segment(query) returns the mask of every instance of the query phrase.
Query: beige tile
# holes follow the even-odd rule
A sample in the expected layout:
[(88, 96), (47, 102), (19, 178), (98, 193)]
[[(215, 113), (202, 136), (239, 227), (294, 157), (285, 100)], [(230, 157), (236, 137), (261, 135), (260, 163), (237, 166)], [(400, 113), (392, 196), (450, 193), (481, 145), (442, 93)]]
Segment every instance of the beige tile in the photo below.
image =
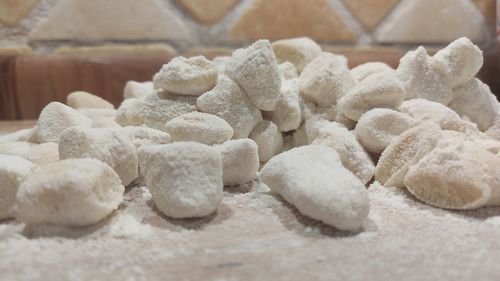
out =
[(409, 0), (405, 0), (396, 9), (390, 18), (380, 26), (376, 36), (377, 41), (384, 43), (445, 43), (463, 36), (467, 36), (474, 41), (479, 42), (485, 41), (487, 35), (482, 19), (475, 10), (473, 3), (467, 0), (421, 0), (417, 1)]
[(356, 39), (356, 34), (342, 19), (329, 3), (327, 0), (315, 0), (311, 1), (295, 0), (254, 0), (249, 7), (230, 29), (229, 33), (231, 38), (243, 40), (254, 40), (262, 38), (266, 38), (272, 40), (303, 36), (307, 36), (320, 41), (334, 41), (351, 42)]
[(58, 3), (52, 10), (47, 18), (39, 23), (30, 34), (31, 39), (38, 40), (138, 40), (185, 39), (189, 38), (189, 32), (182, 22), (178, 19), (157, 0), (143, 0), (139, 1), (131, 0), (66, 0)]
[(369, 30), (373, 30), (385, 17), (395, 6), (400, 0), (341, 0), (344, 4), (353, 15), (361, 24), (365, 29)]
[(0, 0), (0, 22), (8, 26), (14, 26), (28, 14), (31, 10), (40, 0)]
[(195, 18), (198, 22), (206, 24), (211, 24), (215, 23), (224, 17), (240, 0), (219, 0), (215, 3), (214, 1), (208, 0), (176, 0), (189, 14)]

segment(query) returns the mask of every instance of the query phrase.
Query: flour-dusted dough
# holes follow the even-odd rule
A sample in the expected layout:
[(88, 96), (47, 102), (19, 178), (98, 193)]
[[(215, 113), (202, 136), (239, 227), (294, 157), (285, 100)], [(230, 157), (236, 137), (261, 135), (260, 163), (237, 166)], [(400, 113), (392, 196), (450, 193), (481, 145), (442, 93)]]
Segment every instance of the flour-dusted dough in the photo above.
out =
[(410, 166), (417, 162), (436, 146), (443, 132), (437, 123), (431, 122), (425, 122), (406, 131), (397, 137), (393, 139), (381, 155), (375, 170), (375, 179), (386, 186), (391, 186), (404, 187), (403, 180)]
[(189, 57), (191, 58), (179, 57), (173, 58), (169, 63), (164, 65), (153, 77), (154, 88), (163, 90), (174, 94), (185, 95), (198, 96), (211, 89), (214, 87), (217, 81), (218, 71), (215, 64), (202, 56)]
[(140, 168), (145, 177), (147, 186), (151, 193), (153, 201), (158, 209), (167, 216), (175, 218), (203, 217), (214, 212), (221, 202), (223, 194), (223, 174), (222, 157), (218, 150), (207, 145), (193, 142), (179, 142), (165, 145), (143, 145), (139, 150)]
[(410, 167), (404, 179), (404, 183), (410, 192), (425, 203), (442, 208), (451, 209), (472, 209), (487, 206), (500, 205), (500, 174), (497, 170), (500, 166), (500, 155), (495, 154), (500, 150), (500, 143), (492, 140), (468, 140), (463, 138), (455, 137), (442, 139), (437, 146), (416, 164)]
[(165, 131), (167, 131), (171, 137), (173, 141), (192, 141), (207, 144), (217, 144), (225, 142), (233, 137), (234, 131), (232, 127), (223, 119), (215, 115), (201, 112), (191, 112), (179, 116), (171, 120), (165, 124)]
[(252, 139), (239, 139), (235, 140), (230, 140), (214, 147), (221, 153), (223, 165), (223, 180), (224, 186), (232, 186), (245, 183), (251, 180), (257, 173), (259, 166), (258, 146)]
[(134, 145), (129, 137), (121, 134), (117, 129), (110, 129), (71, 127), (64, 131), (61, 137), (59, 148), (59, 154), (61, 159), (78, 158), (95, 158), (109, 165), (119, 176), (123, 185), (126, 186), (138, 177), (138, 161)]
[(242, 138), (247, 138), (250, 133), (253, 129), (262, 119), (262, 115), (259, 109), (257, 109), (234, 81), (225, 75), (220, 75), (216, 87), (197, 98), (196, 103), (198, 110), (204, 112), (216, 115), (220, 117), (230, 124), (234, 131), (233, 138), (237, 139)]
[(300, 37), (298, 38), (294, 38), (278, 40), (272, 43), (272, 48), (274, 52), (279, 63), (287, 62), (291, 62), (300, 73), (314, 58), (321, 54), (321, 48), (316, 42), (311, 39), (307, 37)]
[(103, 219), (116, 209), (123, 200), (124, 188), (117, 174), (108, 165), (98, 160), (97, 159), (68, 159), (46, 165), (35, 172), (22, 182), (17, 193), (16, 206), (16, 218), (29, 225), (38, 224), (51, 224), (65, 226), (85, 226), (93, 224)]
[(280, 151), (283, 144), (283, 140), (282, 135), (277, 126), (271, 121), (267, 120), (264, 120), (258, 124), (250, 134), (249, 138), (253, 140), (257, 143), (258, 147), (258, 151), (260, 162), (266, 162), (270, 159), (276, 154)]
[(75, 109), (90, 108), (114, 109), (114, 105), (99, 96), (83, 91), (76, 91), (71, 93), (66, 97), (67, 105)]
[(299, 77), (299, 89), (302, 96), (319, 106), (328, 107), (336, 104), (337, 100), (344, 96), (348, 91), (354, 87), (356, 82), (350, 73), (347, 67), (347, 63), (345, 58), (328, 52), (323, 52), (304, 68)]
[(65, 129), (72, 126), (91, 127), (92, 120), (76, 110), (59, 102), (51, 102), (40, 113), (37, 124), (32, 137), (29, 141), (40, 143), (51, 142), (58, 143), (60, 136)]
[(284, 152), (272, 158), (262, 169), (260, 173), (262, 181), (274, 191), (278, 193), (288, 202), (297, 208), (302, 214), (318, 220), (342, 230), (357, 230), (362, 226), (369, 212), (369, 205), (368, 194), (362, 182), (350, 172), (343, 167), (339, 156), (334, 149), (319, 145), (307, 145)]
[(24, 180), (37, 169), (38, 166), (25, 159), (18, 156), (0, 154), (0, 220), (7, 219), (13, 217), (11, 210), (16, 201), (16, 194), (21, 183)]
[(415, 120), (407, 114), (390, 109), (382, 108), (375, 108), (363, 114), (356, 125), (354, 132), (359, 141), (367, 151), (374, 153), (381, 153), (390, 143), (394, 138), (415, 125)]
[(231, 59), (226, 65), (225, 71), (226, 75), (235, 81), (243, 90), (253, 104), (261, 110), (271, 111), (275, 108), (280, 92), (281, 79), (276, 58), (274, 53), (268, 40), (259, 40), (247, 48), (236, 50), (232, 55)]

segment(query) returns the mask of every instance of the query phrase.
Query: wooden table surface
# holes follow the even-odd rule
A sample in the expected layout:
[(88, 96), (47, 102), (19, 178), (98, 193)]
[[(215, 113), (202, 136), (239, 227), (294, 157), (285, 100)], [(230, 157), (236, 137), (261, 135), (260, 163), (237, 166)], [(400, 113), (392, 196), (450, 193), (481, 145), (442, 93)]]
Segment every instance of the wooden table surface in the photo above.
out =
[(35, 126), (36, 124), (36, 120), (24, 120), (20, 121), (0, 121), (0, 134), (4, 134), (12, 132), (23, 129), (31, 128)]
[[(353, 233), (342, 232), (302, 215), (278, 196), (269, 193), (264, 185), (256, 180), (243, 187), (225, 188), (222, 203), (214, 214), (200, 219), (178, 220), (167, 218), (157, 211), (146, 187), (139, 185), (129, 186), (125, 193), (125, 200), (113, 214), (96, 225), (82, 228), (51, 227), (47, 226), (27, 227), (14, 220), (0, 221), (0, 280), (236, 280), (448, 280), (500, 280), (500, 207), (462, 212), (443, 210), (424, 205), (402, 189), (386, 188), (375, 183), (368, 190), (370, 201), (370, 213), (361, 231)], [(33, 121), (18, 122), (0, 122), (0, 131), (4, 132), (33, 126)]]

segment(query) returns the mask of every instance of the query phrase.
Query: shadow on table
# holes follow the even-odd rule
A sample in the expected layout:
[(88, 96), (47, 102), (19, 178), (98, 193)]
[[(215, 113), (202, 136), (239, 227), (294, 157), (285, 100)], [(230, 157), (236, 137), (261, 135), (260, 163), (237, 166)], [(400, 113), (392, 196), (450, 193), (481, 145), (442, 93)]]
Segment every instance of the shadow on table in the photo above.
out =
[(79, 227), (74, 227), (51, 225), (41, 225), (25, 226), (21, 233), (24, 236), (29, 239), (33, 239), (45, 237), (57, 237), (73, 239), (78, 239), (83, 238), (90, 237), (97, 233), (105, 227), (109, 225), (119, 214), (119, 210), (122, 210), (126, 208), (125, 204), (121, 204), (118, 209), (108, 216), (97, 223), (89, 226)]
[(280, 197), (279, 195), (270, 192), (268, 193), (262, 193), (261, 196), (265, 196), (272, 197), (279, 204), (273, 204), (270, 207), (277, 216), (284, 227), (304, 237), (325, 238), (340, 238), (344, 237), (346, 238), (355, 236), (365, 232), (377, 232), (377, 225), (368, 218), (365, 222), (363, 228), (357, 231), (352, 232), (340, 230), (325, 224), (318, 220), (312, 219), (303, 215), (293, 206)]
[(485, 220), (492, 217), (500, 216), (500, 206), (492, 207), (485, 207), (477, 209), (465, 210), (456, 210), (444, 209), (432, 206), (422, 201), (416, 197), (406, 189), (400, 189), (400, 195), (405, 197), (405, 199), (410, 206), (419, 210), (427, 211), (437, 216), (454, 215), (462, 217), (467, 219), (478, 220)]
[(147, 218), (143, 219), (143, 223), (149, 224), (152, 226), (170, 230), (174, 231), (191, 230), (202, 230), (209, 225), (216, 225), (220, 224), (231, 217), (233, 215), (233, 211), (223, 203), (220, 204), (216, 212), (204, 217), (198, 218), (178, 219), (170, 218), (165, 215), (157, 208), (152, 199), (151, 199), (146, 203), (153, 211), (155, 215)]

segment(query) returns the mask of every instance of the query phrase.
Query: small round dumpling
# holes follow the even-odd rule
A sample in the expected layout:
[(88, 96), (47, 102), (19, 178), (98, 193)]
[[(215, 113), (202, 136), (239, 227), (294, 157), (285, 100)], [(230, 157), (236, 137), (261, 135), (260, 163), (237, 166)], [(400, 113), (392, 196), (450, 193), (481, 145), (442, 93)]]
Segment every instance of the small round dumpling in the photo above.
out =
[(75, 109), (91, 108), (114, 109), (114, 105), (99, 96), (83, 91), (76, 91), (71, 93), (67, 97), (67, 105)]
[(205, 144), (190, 142), (177, 142), (172, 144), (158, 145), (144, 145), (139, 150), (140, 167), (145, 177), (147, 186), (158, 209), (167, 216), (175, 218), (184, 218), (201, 217), (214, 213), (221, 202), (223, 194), (222, 157), (218, 150)]
[(218, 71), (215, 64), (202, 56), (198, 56), (187, 58), (181, 56), (173, 59), (167, 64), (163, 65), (159, 72), (155, 74), (153, 78), (154, 88), (163, 90), (174, 94), (183, 95), (198, 96), (211, 89), (215, 86), (218, 76)]
[(441, 62), (447, 66), (448, 73), (453, 87), (455, 87), (463, 85), (475, 77), (483, 64), (483, 60), (482, 51), (467, 38), (465, 36), (454, 41), (444, 48), (436, 53), (433, 58)]
[(138, 161), (134, 144), (130, 138), (120, 133), (119, 129), (95, 129), (76, 127), (72, 127), (65, 130), (61, 136), (59, 147), (59, 154), (61, 159), (78, 158), (95, 158), (109, 165), (119, 176), (122, 181), (122, 184), (126, 186), (138, 177)]
[(85, 158), (87, 159), (69, 159), (45, 165), (22, 182), (17, 193), (16, 214), (17, 219), (27, 224), (51, 224), (65, 226), (84, 226), (93, 224), (103, 219), (116, 209), (123, 200), (124, 188), (117, 174), (107, 165), (99, 160)]
[(473, 122), (477, 124), (478, 128), (482, 131), (484, 131), (491, 127), (497, 115), (500, 114), (500, 105), (495, 96), (491, 92), (488, 86), (476, 78), (461, 86), (454, 88), (453, 93), (453, 99), (449, 105), (449, 107), (455, 111), (461, 116), (466, 116)]
[(247, 96), (237, 84), (231, 79), (225, 75), (220, 75), (216, 87), (197, 98), (196, 105), (199, 111), (216, 115), (223, 119), (230, 124), (234, 131), (233, 139), (247, 138), (250, 133), (253, 129), (262, 119), (262, 115), (259, 109), (255, 107)]
[(362, 115), (355, 128), (354, 132), (360, 142), (367, 151), (375, 153), (380, 153), (390, 144), (391, 140), (413, 126), (415, 122), (413, 118), (406, 114), (394, 110), (381, 108), (375, 108)]
[(424, 47), (420, 46), (416, 51), (411, 51), (401, 58), (400, 63), (396, 71), (396, 73), (404, 85), (406, 92), (406, 99), (423, 98), (432, 101), (438, 102), (447, 105), (452, 99), (452, 84), (450, 80), (447, 67), (444, 62), (429, 57)]
[(360, 82), (339, 100), (338, 105), (338, 110), (350, 119), (357, 121), (363, 113), (374, 108), (390, 108), (395, 109), (405, 100), (405, 90), (403, 85), (396, 76), (393, 71), (376, 72)]
[(404, 132), (399, 136), (393, 139), (387, 148), (382, 153), (375, 169), (375, 179), (386, 186), (404, 187), (403, 180), (410, 166), (417, 162), (437, 145), (442, 133), (441, 128), (435, 122), (425, 122)]
[(223, 119), (215, 115), (199, 112), (191, 112), (179, 116), (166, 123), (164, 130), (168, 132), (173, 141), (193, 141), (208, 144), (215, 144), (222, 143), (232, 138), (234, 132), (232, 127)]
[[(439, 142), (438, 146), (425, 156), (416, 164), (410, 168), (404, 179), (404, 183), (410, 192), (425, 203), (442, 208), (451, 209), (472, 209), (487, 206), (500, 205), (500, 174), (497, 169), (500, 165), (500, 156), (496, 154), (500, 149), (500, 143), (495, 141), (490, 144), (481, 144), (485, 141), (473, 141), (460, 138), (446, 138)], [(493, 148), (488, 151), (487, 147)]]
[(390, 66), (385, 63), (381, 62), (369, 62), (357, 66), (350, 70), (351, 75), (358, 81), (362, 81), (363, 80), (372, 74), (385, 71), (395, 71)]
[(415, 99), (411, 100), (408, 100), (402, 103), (399, 107), (400, 111), (409, 115), (414, 118), (417, 122), (421, 123), (427, 121), (431, 121), (437, 123), (444, 130), (451, 130), (463, 132), (471, 130), (477, 130), (474, 124), (461, 119), (457, 113), (443, 104), (423, 99)]
[(223, 165), (223, 180), (224, 186), (232, 186), (245, 183), (251, 180), (257, 173), (259, 166), (258, 146), (252, 139), (245, 139), (229, 140), (220, 145), (214, 147), (221, 153)]
[(27, 160), (18, 156), (0, 154), (0, 183), (1, 181), (0, 190), (0, 220), (7, 219), (12, 217), (11, 210), (15, 204), (16, 198), (16, 194), (21, 183), (24, 180), (32, 173), (36, 170), (37, 166)]
[(278, 127), (281, 132), (286, 132), (290, 131), (295, 130), (299, 127), (302, 121), (302, 115), (300, 103), (299, 91), (296, 79), (292, 80), (288, 80), (282, 81), (281, 88), (281, 92), (277, 103), (274, 111), (268, 112), (264, 112), (264, 116), (269, 119), (273, 121)]
[(36, 144), (28, 142), (9, 142), (7, 143), (0, 143), (0, 154), (13, 155), (19, 156), (37, 165), (43, 165), (45, 164), (59, 161), (58, 143), (47, 142), (40, 144)]
[(70, 107), (58, 102), (51, 102), (40, 113), (36, 128), (35, 126), (33, 137), (28, 141), (40, 143), (51, 142), (58, 143), (60, 136), (65, 129), (72, 126), (91, 127), (92, 120), (78, 111)]
[(373, 162), (368, 154), (357, 140), (354, 134), (346, 129), (345, 127), (338, 123), (326, 121), (324, 120), (317, 123), (315, 129), (317, 130), (316, 135), (311, 144), (322, 145), (328, 146), (336, 150), (340, 156), (343, 166), (356, 176), (364, 184), (368, 183), (373, 178), (375, 167)]
[(250, 134), (249, 138), (253, 140), (257, 143), (258, 147), (258, 151), (259, 157), (260, 162), (266, 162), (270, 159), (280, 151), (283, 144), (283, 140), (282, 135), (279, 131), (276, 125), (272, 121), (264, 120), (258, 124)]
[(307, 65), (301, 73), (299, 77), (299, 89), (302, 96), (307, 99), (322, 107), (328, 107), (333, 105), (351, 89), (355, 86), (356, 81), (351, 75), (347, 67), (347, 63), (345, 58), (341, 56), (326, 52), (323, 52)]
[(300, 72), (316, 57), (321, 54), (321, 47), (315, 42), (311, 39), (307, 37), (300, 37), (298, 38), (294, 38), (278, 40), (272, 43), (272, 48), (274, 52), (279, 63), (287, 62), (291, 62), (296, 68)]

